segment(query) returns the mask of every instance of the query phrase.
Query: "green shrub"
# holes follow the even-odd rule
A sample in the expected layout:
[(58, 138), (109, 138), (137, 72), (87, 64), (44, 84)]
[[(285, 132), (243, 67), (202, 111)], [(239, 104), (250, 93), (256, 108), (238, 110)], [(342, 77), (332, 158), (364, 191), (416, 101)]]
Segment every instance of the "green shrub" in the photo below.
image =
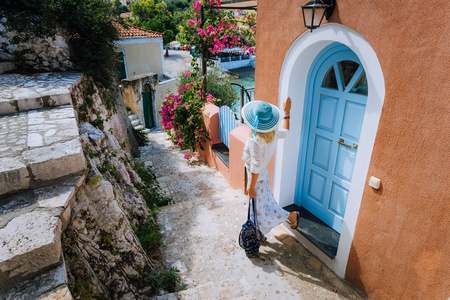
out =
[(157, 223), (156, 218), (156, 214), (157, 213), (153, 212), (153, 216), (149, 216), (144, 224), (135, 231), (136, 235), (138, 238), (143, 248), (149, 257), (154, 258), (160, 258), (159, 250), (160, 242), (162, 236), (159, 225)]
[(138, 144), (138, 146), (146, 146), (148, 143), (148, 139), (147, 135), (144, 131), (144, 129), (137, 129), (133, 127), (132, 130)]
[(136, 183), (135, 186), (145, 200), (148, 207), (151, 209), (155, 207), (163, 206), (169, 204), (170, 198), (164, 195), (160, 187), (155, 174), (151, 167), (147, 167), (142, 163), (134, 163), (133, 168), (142, 180), (142, 183)]
[(179, 272), (177, 269), (170, 269), (169, 272), (163, 273), (159, 273), (156, 271), (151, 271), (145, 278), (146, 283), (147, 283), (155, 289), (158, 290), (162, 289), (167, 291), (170, 293), (176, 292), (177, 291), (176, 287), (178, 282), (180, 282), (180, 279), (176, 273)]

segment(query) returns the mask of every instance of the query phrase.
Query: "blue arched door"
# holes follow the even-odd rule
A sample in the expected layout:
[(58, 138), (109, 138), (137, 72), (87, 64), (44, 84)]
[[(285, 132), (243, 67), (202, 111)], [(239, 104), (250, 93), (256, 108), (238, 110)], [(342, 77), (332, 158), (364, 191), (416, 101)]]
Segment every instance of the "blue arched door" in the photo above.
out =
[(320, 53), (313, 64), (309, 77), (307, 99), (309, 106), (309, 127), (303, 144), (305, 148), (300, 171), (303, 175), (298, 187), (296, 202), (305, 208), (336, 231), (341, 232), (352, 176), (364, 115), (367, 97), (367, 82), (364, 70), (356, 54), (344, 45), (335, 43), (329, 46)]

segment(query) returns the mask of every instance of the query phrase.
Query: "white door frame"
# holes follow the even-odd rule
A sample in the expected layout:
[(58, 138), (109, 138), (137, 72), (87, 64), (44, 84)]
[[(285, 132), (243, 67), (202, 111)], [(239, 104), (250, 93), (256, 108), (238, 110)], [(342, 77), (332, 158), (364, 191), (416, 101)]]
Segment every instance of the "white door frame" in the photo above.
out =
[(341, 24), (328, 23), (312, 31), (306, 31), (294, 41), (287, 53), (284, 60), (280, 75), (278, 107), (282, 109), (283, 102), (289, 96), (292, 100), (290, 132), (287, 138), (278, 142), (275, 158), (274, 177), (273, 185), (275, 197), (283, 207), (294, 203), (297, 181), (297, 171), (299, 164), (299, 153), (304, 147), (300, 145), (308, 125), (304, 124), (305, 114), (305, 104), (306, 86), (311, 66), (317, 55), (328, 45), (334, 42), (342, 43), (351, 49), (359, 58), (367, 75), (368, 85), (368, 97), (352, 179), (352, 184), (349, 192), (342, 230), (336, 257), (332, 260), (305, 238), (301, 238), (302, 243), (314, 254), (341, 277), (345, 277), (345, 273), (361, 201), (381, 112), (385, 95), (385, 87), (383, 74), (376, 53), (367, 41), (357, 32)]

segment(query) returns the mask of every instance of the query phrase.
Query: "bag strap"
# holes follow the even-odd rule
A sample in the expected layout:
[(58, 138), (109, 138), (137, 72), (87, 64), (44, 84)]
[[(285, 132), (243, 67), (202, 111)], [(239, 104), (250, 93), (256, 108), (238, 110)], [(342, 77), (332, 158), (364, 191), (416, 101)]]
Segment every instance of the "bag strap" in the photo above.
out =
[[(250, 199), (249, 197), (248, 215), (248, 220), (250, 220), (250, 206), (252, 206), (253, 214), (254, 218), (254, 222), (256, 225), (256, 213), (255, 202), (255, 198)], [(252, 201), (250, 204), (250, 200)]]
[(250, 220), (250, 208), (251, 202), (250, 204), (250, 199), (249, 197), (248, 210), (248, 216), (247, 220)]

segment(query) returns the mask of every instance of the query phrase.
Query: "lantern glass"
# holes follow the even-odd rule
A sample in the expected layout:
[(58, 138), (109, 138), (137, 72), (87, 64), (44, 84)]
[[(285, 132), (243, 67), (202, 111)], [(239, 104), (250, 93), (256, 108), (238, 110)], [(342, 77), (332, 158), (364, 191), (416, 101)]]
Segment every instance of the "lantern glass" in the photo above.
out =
[(304, 23), (306, 28), (311, 28), (312, 26), (313, 18), (314, 14), (314, 9), (312, 8), (302, 8), (303, 14)]
[(302, 8), (303, 15), (305, 27), (306, 27), (312, 30), (320, 26), (321, 23), (327, 9), (328, 7), (329, 9), (331, 5), (325, 4), (320, 0), (311, 0), (306, 4), (301, 6)]
[(314, 11), (313, 26), (312, 28), (316, 28), (320, 26), (322, 20), (325, 13), (325, 8), (316, 8), (312, 11)]

